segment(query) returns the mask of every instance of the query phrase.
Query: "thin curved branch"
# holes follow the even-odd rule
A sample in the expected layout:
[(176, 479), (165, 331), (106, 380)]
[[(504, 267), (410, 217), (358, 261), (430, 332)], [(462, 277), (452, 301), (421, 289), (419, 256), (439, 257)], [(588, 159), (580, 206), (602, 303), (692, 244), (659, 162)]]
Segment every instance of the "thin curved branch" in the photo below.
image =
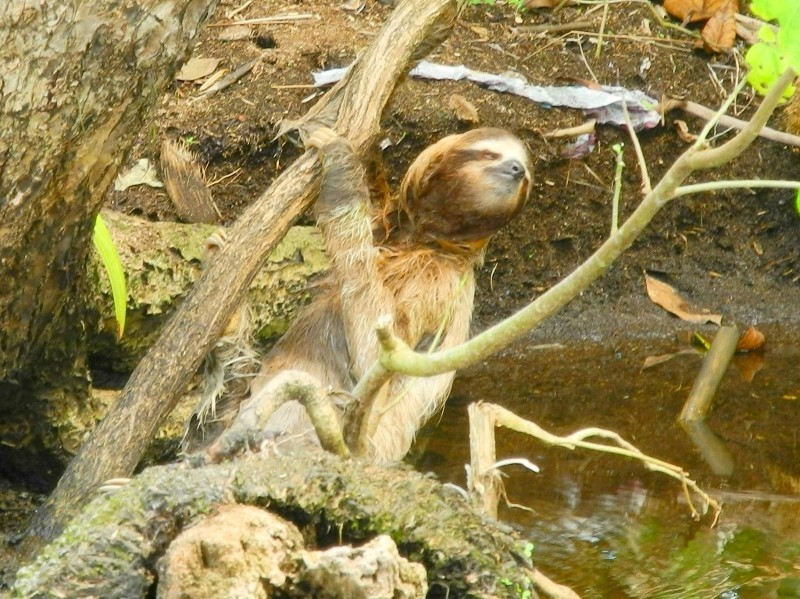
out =
[[(636, 209), (615, 234), (611, 236), (586, 260), (564, 279), (515, 314), (459, 346), (431, 354), (415, 352), (385, 328), (378, 328), (377, 332), (382, 348), (379, 360), (387, 370), (415, 376), (432, 376), (474, 364), (513, 342), (553, 315), (606, 272), (611, 265), (637, 238), (663, 206), (676, 197), (680, 184), (696, 170), (724, 164), (742, 153), (753, 141), (779, 103), (784, 90), (796, 76), (790, 68), (772, 86), (746, 128), (719, 148), (702, 149), (705, 142), (704, 136), (676, 160), (653, 190), (648, 193)], [(706, 136), (713, 126), (713, 120), (703, 132)], [(729, 97), (726, 106), (733, 101)]]

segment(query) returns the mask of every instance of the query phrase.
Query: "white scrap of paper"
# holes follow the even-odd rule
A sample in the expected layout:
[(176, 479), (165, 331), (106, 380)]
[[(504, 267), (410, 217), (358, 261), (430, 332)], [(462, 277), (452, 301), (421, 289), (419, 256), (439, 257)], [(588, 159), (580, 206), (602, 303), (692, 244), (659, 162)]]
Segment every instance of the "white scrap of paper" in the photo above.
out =
[[(655, 127), (661, 122), (661, 116), (656, 109), (658, 101), (648, 96), (643, 91), (614, 86), (601, 86), (600, 90), (581, 86), (538, 86), (529, 84), (521, 75), (500, 75), (473, 70), (461, 65), (445, 65), (422, 60), (409, 74), (414, 77), (438, 80), (468, 80), (494, 91), (514, 94), (549, 107), (555, 106), (579, 109), (596, 119), (600, 123), (621, 126), (625, 124), (623, 101), (626, 105), (632, 124), (637, 131)], [(322, 86), (337, 82), (342, 79), (347, 71), (347, 67), (313, 73), (315, 86)]]

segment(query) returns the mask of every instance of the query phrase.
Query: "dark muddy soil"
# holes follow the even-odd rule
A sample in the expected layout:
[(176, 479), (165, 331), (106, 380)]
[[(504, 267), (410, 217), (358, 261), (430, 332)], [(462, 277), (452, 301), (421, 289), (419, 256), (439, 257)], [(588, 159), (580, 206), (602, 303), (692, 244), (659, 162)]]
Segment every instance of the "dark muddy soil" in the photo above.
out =
[[(479, 329), (514, 311), (564, 276), (601, 243), (609, 231), (613, 177), (613, 143), (625, 142), (625, 171), (620, 214), (625, 217), (640, 201), (640, 179), (631, 143), (625, 131), (600, 126), (595, 151), (582, 160), (565, 160), (559, 155), (567, 141), (547, 142), (541, 133), (582, 123), (587, 119), (578, 111), (538, 106), (520, 98), (495, 93), (466, 82), (427, 82), (408, 79), (401, 85), (383, 120), (389, 143), (383, 155), (395, 184), (416, 153), (440, 137), (466, 128), (448, 105), (452, 94), (460, 94), (478, 109), (481, 125), (507, 127), (528, 141), (535, 161), (536, 181), (529, 205), (515, 223), (495, 238), (480, 277), (476, 325)], [(242, 4), (223, 0), (212, 25), (204, 31), (193, 56), (218, 58), (229, 71), (263, 54), (263, 61), (239, 83), (210, 98), (196, 100), (197, 83), (176, 83), (173, 93), (164, 100), (151, 127), (143, 131), (131, 157), (157, 159), (160, 140), (166, 136), (185, 138), (206, 164), (215, 199), (226, 222), (232, 221), (300, 151), (288, 140), (272, 140), (280, 120), (302, 115), (322, 91), (311, 87), (311, 71), (347, 65), (378, 30), (391, 8), (370, 0), (359, 13), (322, 1), (284, 2), (256, 1), (234, 16), (240, 20), (299, 12), (313, 18), (269, 25), (252, 25), (248, 39), (227, 42), (229, 15)], [(739, 323), (766, 322), (797, 323), (800, 301), (800, 224), (791, 191), (736, 191), (686, 197), (665, 208), (643, 237), (605, 277), (543, 329), (543, 334), (570, 337), (664, 335), (673, 326), (645, 296), (642, 272), (647, 269), (661, 274), (695, 303), (714, 310)], [(429, 59), (495, 73), (511, 71), (524, 75), (531, 83), (556, 85), (582, 80), (638, 88), (655, 98), (678, 96), (715, 108), (740, 76), (741, 52), (715, 56), (693, 48), (695, 37), (659, 26), (648, 3), (612, 3), (599, 57), (596, 52), (602, 7), (580, 6), (518, 14), (506, 6), (477, 6), (466, 9), (451, 39)], [(760, 140), (734, 164), (701, 175), (698, 179), (797, 178), (799, 155), (781, 144)], [(663, 126), (640, 135), (653, 182), (688, 145), (679, 136), (673, 121), (685, 118), (690, 131), (698, 132), (703, 123), (678, 112), (666, 114)], [(112, 194), (111, 204), (118, 209), (156, 219), (176, 218), (165, 194), (144, 187)], [(521, 33), (520, 26), (589, 21), (593, 26), (557, 34)], [(746, 119), (757, 100), (744, 96), (733, 111)], [(772, 123), (779, 128), (784, 122), (779, 114)]]

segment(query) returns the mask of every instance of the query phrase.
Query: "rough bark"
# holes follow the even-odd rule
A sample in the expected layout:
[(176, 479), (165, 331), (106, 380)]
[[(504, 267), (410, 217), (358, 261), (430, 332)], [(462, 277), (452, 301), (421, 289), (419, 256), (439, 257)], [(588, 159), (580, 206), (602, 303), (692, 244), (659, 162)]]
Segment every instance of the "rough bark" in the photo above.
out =
[(431, 478), (418, 473), (348, 462), (322, 453), (298, 455), (252, 455), (228, 464), (192, 469), (179, 465), (151, 468), (110, 497), (98, 497), (69, 524), (63, 535), (44, 549), (34, 564), (19, 571), (15, 591), (20, 597), (45, 593), (58, 596), (137, 597), (152, 596), (157, 562), (181, 531), (218, 512), (219, 506), (236, 503), (263, 506), (300, 527), (306, 539), (314, 539), (323, 546), (342, 542), (360, 544), (383, 533), (393, 537), (404, 558), (424, 564), (433, 596), (468, 597), (509, 597), (532, 596), (532, 578), (537, 576), (523, 550), (523, 541), (510, 529), (476, 514), (457, 492), (448, 491)]
[(171, 79), (200, 26), (213, 11), (217, 0), (80, 0), (74, 3), (57, 0), (6, 0), (0, 9), (0, 223), (0, 263), (6, 283), (0, 287), (0, 380), (16, 378), (32, 365), (38, 351), (60, 327), (65, 307), (76, 301), (91, 237), (93, 219), (99, 210), (104, 194), (136, 133), (141, 129), (152, 105)]
[[(230, 241), (213, 262), (175, 316), (170, 320), (158, 342), (137, 367), (120, 399), (71, 463), (55, 491), (37, 514), (29, 530), (30, 535), (51, 538), (103, 480), (132, 472), (161, 421), (175, 405), (191, 374), (219, 336), (233, 311), (241, 302), (244, 290), (265, 258), (297, 217), (314, 200), (319, 182), (319, 164), (315, 152), (307, 152), (283, 173), (252, 207), (242, 215), (230, 231)], [(379, 131), (380, 117), (399, 79), (412, 59), (417, 59), (452, 30), (458, 7), (453, 0), (407, 0), (397, 8), (370, 47), (359, 58), (345, 84), (330, 91), (316, 115), (335, 115), (336, 129), (365, 152), (372, 147)]]

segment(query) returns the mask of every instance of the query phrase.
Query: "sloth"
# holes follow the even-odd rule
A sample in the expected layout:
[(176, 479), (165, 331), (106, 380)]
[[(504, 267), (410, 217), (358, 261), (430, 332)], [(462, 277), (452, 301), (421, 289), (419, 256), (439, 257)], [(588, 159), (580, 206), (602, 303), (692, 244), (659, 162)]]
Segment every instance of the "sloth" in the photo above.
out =
[[(323, 127), (312, 134), (306, 146), (319, 150), (323, 167), (322, 187), (314, 209), (332, 264), (332, 271), (322, 293), (305, 309), (265, 357), (244, 406), (259, 402), (262, 394), (272, 392), (268, 384), (278, 373), (297, 369), (312, 375), (324, 389), (350, 391), (378, 358), (379, 346), (375, 331), (380, 316), (391, 315), (395, 334), (411, 347), (424, 351), (450, 348), (468, 339), (475, 289), (474, 269), (482, 263), (488, 239), (515, 217), (527, 200), (532, 177), (526, 144), (509, 132), (498, 128), (481, 128), (443, 138), (423, 151), (410, 165), (396, 197), (373, 201), (365, 170), (348, 141)], [(367, 441), (367, 458), (374, 462), (400, 461), (410, 449), (417, 431), (443, 407), (455, 376), (452, 372), (423, 379), (394, 374), (377, 394), (366, 425), (373, 433)], [(267, 430), (315, 440), (314, 429), (303, 406), (295, 400), (282, 404), (267, 422)]]

